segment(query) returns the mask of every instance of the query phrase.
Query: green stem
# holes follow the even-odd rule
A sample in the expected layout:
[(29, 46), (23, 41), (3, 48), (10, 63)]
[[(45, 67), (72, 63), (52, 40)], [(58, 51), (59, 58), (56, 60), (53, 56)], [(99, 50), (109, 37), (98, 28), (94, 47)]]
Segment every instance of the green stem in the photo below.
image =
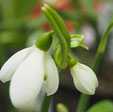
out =
[[(95, 72), (96, 73), (97, 73), (99, 68), (104, 54), (107, 44), (108, 39), (108, 35), (113, 26), (113, 15), (112, 18), (109, 24), (108, 25), (108, 26), (105, 31), (100, 42), (99, 46), (97, 50), (96, 55), (93, 62), (92, 67), (92, 68)], [(81, 94), (79, 102), (77, 109), (77, 112), (86, 112), (86, 109), (88, 105), (90, 97), (89, 95)]]
[(89, 103), (90, 96), (89, 96), (85, 94), (81, 94), (79, 104), (78, 102), (77, 112), (85, 112), (87, 105), (88, 107), (88, 101)]
[(51, 102), (53, 96), (47, 96), (46, 92), (43, 97), (41, 106), (40, 111), (41, 112), (48, 112), (49, 106)]
[(110, 23), (106, 29), (100, 42), (96, 55), (92, 65), (92, 69), (96, 72), (98, 72), (99, 67), (103, 56), (107, 45), (108, 37), (110, 36), (108, 36), (111, 29), (112, 29), (113, 25), (113, 17), (111, 22), (110, 20)]

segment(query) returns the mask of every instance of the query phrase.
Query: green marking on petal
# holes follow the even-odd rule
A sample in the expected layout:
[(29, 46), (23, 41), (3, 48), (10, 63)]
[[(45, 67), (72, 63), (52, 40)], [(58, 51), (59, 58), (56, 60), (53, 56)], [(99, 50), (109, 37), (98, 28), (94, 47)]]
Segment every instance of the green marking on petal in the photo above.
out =
[(47, 79), (47, 74), (44, 74), (44, 81), (48, 80)]

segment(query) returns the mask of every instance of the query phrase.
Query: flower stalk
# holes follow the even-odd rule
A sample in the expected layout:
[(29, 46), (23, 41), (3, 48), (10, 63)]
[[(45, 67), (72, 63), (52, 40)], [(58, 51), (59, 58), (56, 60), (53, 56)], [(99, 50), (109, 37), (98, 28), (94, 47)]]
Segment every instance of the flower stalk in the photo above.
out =
[(49, 106), (53, 97), (54, 96), (47, 96), (46, 92), (43, 97), (42, 102), (40, 109), (40, 112), (48, 112)]
[[(96, 74), (97, 73), (99, 68), (104, 54), (107, 44), (108, 39), (108, 35), (110, 31), (113, 27), (113, 15), (111, 19), (111, 20), (106, 29), (103, 35), (98, 48), (96, 54), (96, 55), (93, 62), (92, 66), (93, 72), (94, 70)], [(83, 94), (81, 94), (78, 106), (77, 108), (77, 112), (85, 112), (89, 102), (90, 98), (90, 96)]]

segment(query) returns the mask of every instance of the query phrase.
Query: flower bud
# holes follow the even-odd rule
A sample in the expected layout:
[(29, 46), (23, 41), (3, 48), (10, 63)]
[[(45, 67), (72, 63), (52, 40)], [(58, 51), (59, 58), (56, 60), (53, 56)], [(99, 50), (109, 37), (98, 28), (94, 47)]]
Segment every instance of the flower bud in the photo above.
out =
[(83, 64), (79, 63), (78, 63), (70, 69), (71, 71), (71, 72), (73, 79), (75, 87), (81, 92), (85, 94), (91, 95), (95, 94), (95, 89), (96, 89), (98, 85), (98, 81), (96, 76), (94, 72), (87, 66)]

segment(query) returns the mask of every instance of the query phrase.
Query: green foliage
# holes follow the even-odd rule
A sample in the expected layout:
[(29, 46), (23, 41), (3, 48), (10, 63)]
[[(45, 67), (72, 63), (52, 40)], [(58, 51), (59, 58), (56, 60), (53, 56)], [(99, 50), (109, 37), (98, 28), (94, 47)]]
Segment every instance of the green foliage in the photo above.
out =
[[(94, 10), (94, 5), (95, 1), (93, 0), (78, 0), (80, 5), (83, 6), (83, 9), (88, 16), (92, 19), (96, 19), (96, 14)], [(90, 10), (89, 11), (89, 9), (90, 9)]]
[[(0, 43), (3, 44), (15, 44), (19, 43), (20, 44), (24, 43), (27, 37), (27, 33), (24, 29), (25, 24), (27, 24), (28, 20), (28, 16), (33, 9), (34, 11), (34, 9), (36, 5), (39, 1), (40, 0), (0, 0), (0, 19), (1, 17), (0, 24), (0, 30), (4, 30), (0, 33)], [(30, 21), (29, 22), (30, 24)]]
[(87, 112), (113, 112), (113, 102), (109, 100), (104, 100), (102, 101), (101, 101), (93, 105)]
[(16, 17), (19, 17), (28, 15), (33, 9), (34, 7), (35, 9), (35, 4), (37, 4), (39, 0), (11, 0), (14, 8), (14, 13)]
[(28, 15), (35, 7), (35, 4), (39, 2), (39, 0), (1, 0), (0, 2), (2, 13), (3, 19), (14, 19), (20, 17), (24, 17)]

